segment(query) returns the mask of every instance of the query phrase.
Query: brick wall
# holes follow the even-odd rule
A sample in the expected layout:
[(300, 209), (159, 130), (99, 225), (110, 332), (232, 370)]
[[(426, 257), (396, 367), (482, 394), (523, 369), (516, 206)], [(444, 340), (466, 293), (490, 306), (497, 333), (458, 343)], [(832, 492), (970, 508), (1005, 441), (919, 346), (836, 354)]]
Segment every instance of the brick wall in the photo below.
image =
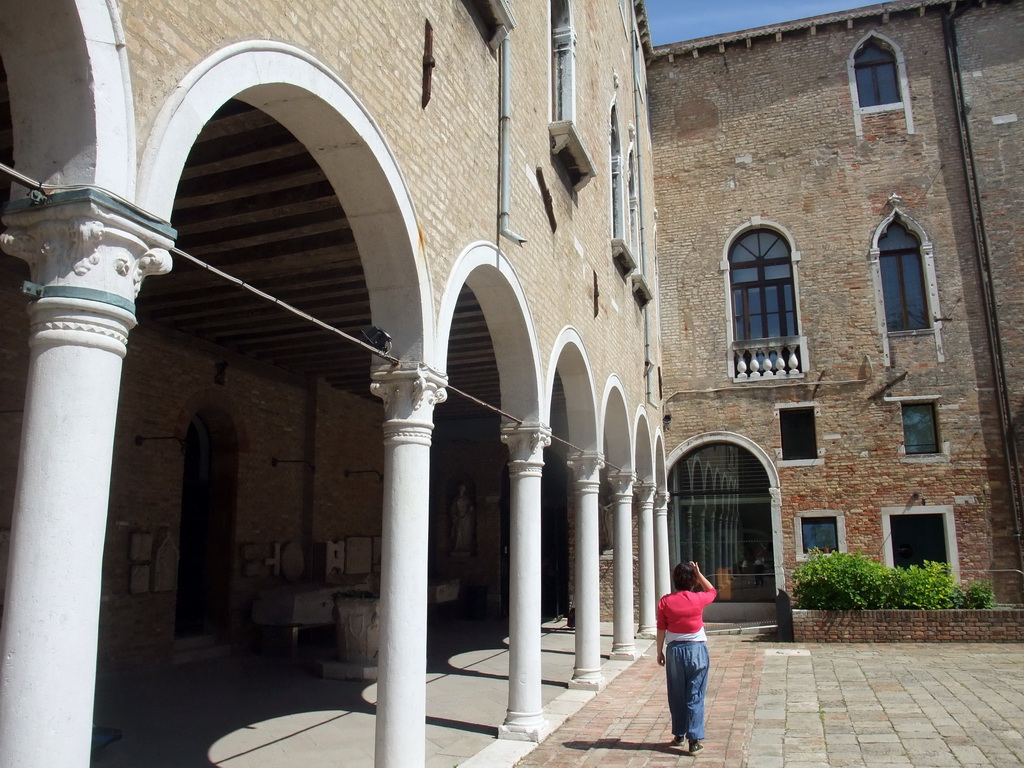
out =
[(874, 643), (907, 642), (1024, 642), (1024, 610), (966, 610), (920, 611), (909, 610), (817, 611), (793, 610), (794, 642), (829, 642)]
[[(665, 439), (668, 454), (687, 440), (711, 431), (736, 432), (766, 450), (780, 477), (782, 509), (776, 556), (788, 573), (796, 564), (795, 515), (802, 510), (840, 510), (846, 515), (848, 549), (880, 556), (886, 546), (881, 509), (923, 503), (953, 506), (960, 566), (965, 572), (1014, 566), (1017, 545), (1005, 535), (1013, 530), (976, 266), (976, 258), (940, 14), (912, 12), (832, 24), (700, 48), (660, 48), (649, 72), (659, 235), (666, 411), (674, 417)], [(757, 218), (788, 233), (798, 254), (799, 327), (806, 340), (804, 380), (733, 383), (728, 371), (729, 302), (722, 268), (733, 231)], [(890, 358), (886, 365), (869, 253), (874, 233), (891, 211), (889, 195), (902, 195), (901, 209), (924, 229), (933, 247), (941, 323), (941, 355), (933, 331), (888, 335)], [(915, 133), (908, 133), (903, 110), (863, 116), (863, 134), (856, 133), (846, 61), (861, 39), (874, 30), (897, 42), (905, 58)], [(1007, 17), (1012, 27), (1021, 11), (1014, 5), (967, 12), (971, 49), (987, 50), (991, 64), (972, 80), (972, 88), (998, 80), (1006, 112), (1018, 54), (1006, 34), (990, 35), (979, 19)], [(885, 397), (935, 396), (941, 440), (950, 442), (948, 459), (915, 464), (900, 453), (904, 438), (900, 403)], [(776, 405), (813, 402), (819, 463), (812, 466), (781, 466), (781, 434)], [(1013, 598), (1014, 585), (999, 584), (1002, 598)], [(1006, 259), (1006, 284), (1017, 260)], [(1019, 216), (999, 220), (1019, 228)], [(1006, 200), (1013, 188), (1006, 170)]]

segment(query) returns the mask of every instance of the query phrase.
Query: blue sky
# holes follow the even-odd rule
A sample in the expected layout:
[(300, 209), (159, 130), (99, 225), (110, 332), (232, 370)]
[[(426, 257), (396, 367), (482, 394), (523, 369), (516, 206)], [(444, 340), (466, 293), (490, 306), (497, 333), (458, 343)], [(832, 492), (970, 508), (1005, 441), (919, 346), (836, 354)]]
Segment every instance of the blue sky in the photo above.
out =
[(659, 45), (756, 27), (854, 8), (872, 4), (870, 0), (706, 0), (645, 0), (654, 44)]

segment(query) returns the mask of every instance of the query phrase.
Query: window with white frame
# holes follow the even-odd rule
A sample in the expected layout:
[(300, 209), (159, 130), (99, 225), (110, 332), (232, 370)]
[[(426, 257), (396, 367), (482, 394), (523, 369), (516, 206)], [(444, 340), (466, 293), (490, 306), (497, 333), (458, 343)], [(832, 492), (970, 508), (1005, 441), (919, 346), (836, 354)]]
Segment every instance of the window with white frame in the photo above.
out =
[(550, 9), (551, 35), (552, 107), (552, 122), (573, 121), (575, 116), (574, 102), (575, 92), (575, 48), (576, 36), (573, 28), (570, 4), (569, 0), (551, 0)]
[(923, 229), (902, 210), (902, 198), (894, 193), (888, 200), (894, 209), (875, 230), (870, 253), (884, 355), (884, 365), (891, 365), (889, 336), (931, 334), (934, 338), (937, 362), (943, 362), (942, 324), (933, 246)]
[(878, 112), (893, 111), (904, 111), (907, 133), (914, 133), (911, 100), (907, 95), (908, 85), (905, 62), (901, 49), (893, 40), (877, 32), (872, 32), (861, 39), (851, 52), (848, 61), (848, 72), (857, 136), (863, 136), (862, 116)]
[(901, 406), (905, 451), (907, 455), (934, 454), (939, 452), (939, 439), (935, 407), (933, 402), (915, 403), (904, 402)]
[(623, 201), (622, 156), (621, 140), (618, 125), (617, 111), (614, 106), (611, 111), (610, 130), (610, 182), (611, 204), (612, 238), (621, 240), (625, 239), (625, 222)]
[(845, 514), (834, 510), (809, 510), (796, 513), (794, 520), (794, 532), (797, 560), (801, 561), (808, 559), (812, 551), (817, 551), (822, 553), (843, 552), (847, 551)]
[(804, 367), (802, 343), (800, 336), (795, 265), (797, 260), (788, 237), (775, 228), (761, 225), (760, 219), (753, 219), (750, 227), (743, 228), (729, 246), (725, 265), (728, 279), (733, 376), (735, 380), (761, 379), (803, 375)]
[(900, 103), (902, 101), (896, 63), (896, 57), (894, 52), (875, 38), (871, 38), (854, 54), (854, 67), (859, 106), (863, 108)]
[(938, 395), (909, 395), (907, 396), (885, 396), (884, 402), (899, 404), (900, 408), (900, 421), (902, 428), (902, 442), (897, 449), (903, 461), (911, 463), (925, 463), (944, 462), (949, 460), (950, 447), (948, 441), (942, 440), (939, 418)]
[(950, 563), (953, 578), (959, 578), (959, 560), (954, 509), (949, 505), (927, 505), (919, 493), (913, 493), (905, 506), (881, 507), (884, 564), (888, 566), (908, 567), (912, 565), (923, 565), (925, 561)]

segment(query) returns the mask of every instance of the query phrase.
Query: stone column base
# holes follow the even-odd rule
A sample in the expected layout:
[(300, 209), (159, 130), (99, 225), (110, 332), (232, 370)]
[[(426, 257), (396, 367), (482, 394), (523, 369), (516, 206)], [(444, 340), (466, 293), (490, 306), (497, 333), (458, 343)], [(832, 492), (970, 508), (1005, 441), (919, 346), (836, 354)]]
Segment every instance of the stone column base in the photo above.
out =
[(542, 714), (537, 721), (531, 722), (503, 724), (499, 727), (498, 738), (507, 740), (540, 743), (553, 731), (549, 722)]

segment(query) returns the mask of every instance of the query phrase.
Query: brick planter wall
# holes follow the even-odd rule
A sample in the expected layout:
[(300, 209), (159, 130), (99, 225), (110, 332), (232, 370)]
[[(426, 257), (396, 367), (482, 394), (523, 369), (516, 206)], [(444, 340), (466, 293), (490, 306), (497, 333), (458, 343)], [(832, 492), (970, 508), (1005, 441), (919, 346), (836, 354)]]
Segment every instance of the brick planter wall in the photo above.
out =
[(793, 610), (793, 632), (795, 642), (1024, 642), (1024, 610), (893, 610), (827, 611)]

